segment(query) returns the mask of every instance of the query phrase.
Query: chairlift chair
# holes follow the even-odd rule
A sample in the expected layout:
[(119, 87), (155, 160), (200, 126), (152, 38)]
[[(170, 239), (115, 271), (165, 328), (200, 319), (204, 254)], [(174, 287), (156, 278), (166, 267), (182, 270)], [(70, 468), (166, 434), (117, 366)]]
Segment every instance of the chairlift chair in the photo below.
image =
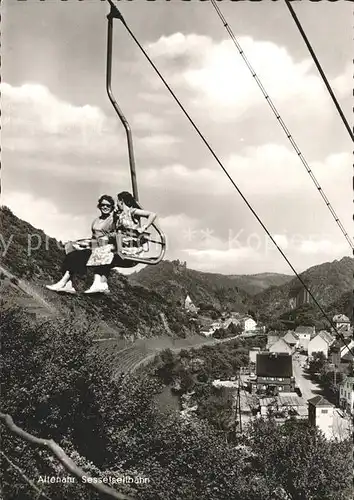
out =
[[(148, 231), (141, 234), (137, 231), (131, 230), (117, 230), (115, 241), (115, 253), (122, 259), (144, 264), (155, 265), (159, 263), (164, 257), (166, 250), (166, 237), (155, 222), (150, 227)], [(124, 20), (112, 1), (108, 0), (111, 10), (107, 17), (108, 22), (107, 29), (107, 55), (106, 78), (106, 88), (108, 96), (126, 132), (130, 170), (133, 195), (140, 209), (141, 207), (139, 201), (136, 171), (132, 135), (131, 129), (128, 122), (114, 97), (111, 85), (113, 26), (114, 19), (118, 19), (124, 23)], [(135, 244), (128, 248), (123, 245), (124, 237), (129, 236)], [(152, 243), (156, 251), (152, 251)], [(151, 234), (155, 232), (156, 238)]]

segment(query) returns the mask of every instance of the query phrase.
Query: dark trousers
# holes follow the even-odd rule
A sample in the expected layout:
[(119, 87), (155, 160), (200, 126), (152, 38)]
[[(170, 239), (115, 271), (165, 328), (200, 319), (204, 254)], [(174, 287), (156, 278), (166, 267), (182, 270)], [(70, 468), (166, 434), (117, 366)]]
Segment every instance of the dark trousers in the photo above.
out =
[(71, 252), (66, 255), (62, 264), (62, 269), (63, 275), (67, 271), (69, 271), (71, 275), (76, 274), (81, 275), (85, 275), (87, 271), (87, 263), (91, 254), (91, 249), (86, 249), (84, 250), (76, 250)]
[[(86, 249), (84, 250), (74, 251), (67, 254), (64, 259), (62, 266), (62, 271), (63, 275), (67, 270), (72, 275), (76, 274), (82, 276), (86, 274), (87, 270), (87, 263), (91, 254), (91, 249)], [(103, 275), (107, 277), (113, 267), (128, 268), (136, 267), (137, 263), (128, 260), (124, 260), (115, 254), (112, 263), (108, 265), (104, 265), (100, 266), (92, 267), (93, 272), (97, 274)]]

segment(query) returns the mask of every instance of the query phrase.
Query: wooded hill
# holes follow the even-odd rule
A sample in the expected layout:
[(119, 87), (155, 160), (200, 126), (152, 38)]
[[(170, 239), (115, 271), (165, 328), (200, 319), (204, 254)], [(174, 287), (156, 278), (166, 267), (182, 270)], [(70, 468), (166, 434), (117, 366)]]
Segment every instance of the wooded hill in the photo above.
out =
[[(319, 303), (330, 314), (343, 313), (352, 317), (351, 297), (353, 286), (354, 259), (349, 257), (343, 257), (340, 261), (336, 260), (330, 263), (325, 263), (311, 267), (300, 275)], [(265, 319), (276, 318), (283, 314), (290, 309), (290, 299), (293, 294), (302, 287), (297, 278), (295, 278), (289, 282), (279, 286), (270, 288), (258, 294), (253, 297), (251, 307), (258, 312), (259, 316)]]
[[(14, 215), (7, 207), (2, 207), (0, 211), (1, 233), (2, 237), (1, 244), (0, 264), (26, 283), (37, 294), (64, 314), (85, 314), (90, 320), (103, 325), (107, 335), (111, 334), (128, 337), (148, 337), (166, 334), (185, 337), (197, 332), (196, 327), (184, 309), (185, 298), (188, 293), (195, 305), (201, 308), (201, 312), (212, 313), (216, 316), (224, 310), (246, 313), (250, 312), (259, 320), (270, 323), (290, 311), (290, 297), (302, 287), (297, 278), (272, 272), (252, 275), (227, 275), (201, 272), (187, 268), (186, 263), (178, 261), (165, 261), (156, 266), (149, 266), (127, 277), (113, 271), (110, 281), (111, 295), (102, 297), (87, 297), (81, 293), (76, 296), (59, 296), (46, 290), (43, 285), (56, 281), (60, 276), (60, 268), (64, 254), (62, 244)], [(330, 314), (344, 313), (352, 318), (352, 278), (354, 270), (354, 260), (348, 256), (340, 260), (311, 267), (300, 275), (304, 280), (319, 302)], [(81, 291), (89, 286), (91, 275), (77, 282), (77, 288)], [(29, 237), (36, 249), (28, 252)], [(313, 308), (313, 315), (317, 320), (319, 311)]]
[[(49, 237), (42, 231), (15, 216), (7, 207), (1, 207), (0, 212), (0, 223), (2, 237), (0, 259), (0, 266), (21, 281), (22, 289), (17, 286), (15, 279), (5, 280), (2, 272), (2, 296), (11, 295), (14, 301), (26, 309), (26, 295), (29, 304), (33, 309), (33, 302), (41, 300), (54, 308), (62, 315), (84, 315), (89, 321), (102, 326), (102, 335), (136, 338), (156, 336), (168, 333), (172, 335), (183, 337), (195, 333), (196, 327), (182, 308), (177, 308), (158, 292), (130, 282), (126, 277), (114, 271), (110, 279), (111, 295), (94, 297), (79, 293), (75, 296), (60, 295), (47, 290), (44, 285), (57, 281), (61, 274), (60, 269), (64, 253), (61, 242)], [(92, 280), (90, 272), (86, 278), (78, 279), (75, 285), (79, 292), (87, 288)], [(32, 237), (33, 247), (38, 246), (36, 250), (28, 251), (28, 237)]]
[(253, 275), (235, 275), (229, 276), (221, 274), (204, 272), (188, 269), (186, 263), (176, 260), (171, 262), (165, 261), (156, 266), (146, 267), (140, 271), (129, 276), (129, 280), (134, 283), (138, 283), (159, 292), (176, 304), (183, 304), (188, 293), (195, 305), (203, 309), (207, 308), (219, 310), (227, 309), (231, 311), (242, 312), (247, 312), (252, 303), (251, 296), (273, 285), (279, 285), (291, 280), (291, 276), (273, 273), (265, 273)]

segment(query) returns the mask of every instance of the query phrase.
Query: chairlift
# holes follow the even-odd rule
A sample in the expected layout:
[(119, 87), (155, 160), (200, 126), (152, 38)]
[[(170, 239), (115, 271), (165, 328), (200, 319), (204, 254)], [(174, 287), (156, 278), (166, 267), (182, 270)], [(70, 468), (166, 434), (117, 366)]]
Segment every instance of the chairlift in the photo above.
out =
[[(139, 263), (154, 265), (158, 264), (164, 257), (166, 250), (166, 238), (164, 234), (157, 224), (153, 223), (147, 231), (141, 234), (137, 231), (131, 230), (117, 230), (115, 241), (115, 253), (122, 259)], [(131, 129), (127, 120), (114, 97), (111, 85), (113, 32), (114, 19), (117, 19), (124, 23), (122, 16), (111, 0), (108, 0), (110, 7), (110, 12), (107, 17), (108, 22), (107, 29), (107, 55), (106, 78), (106, 90), (111, 103), (125, 129), (127, 140), (129, 162), (131, 179), (133, 195), (140, 209), (138, 190), (133, 143)], [(131, 238), (132, 244), (128, 249), (123, 244), (123, 240), (127, 235)]]

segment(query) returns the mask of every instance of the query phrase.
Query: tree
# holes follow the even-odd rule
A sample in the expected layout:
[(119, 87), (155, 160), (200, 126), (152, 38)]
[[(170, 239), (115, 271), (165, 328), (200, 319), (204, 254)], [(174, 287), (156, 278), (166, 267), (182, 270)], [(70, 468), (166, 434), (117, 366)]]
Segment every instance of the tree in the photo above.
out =
[(228, 330), (232, 336), (240, 335), (243, 331), (242, 326), (239, 324), (230, 323)]
[(326, 358), (323, 352), (314, 352), (312, 356), (312, 358), (309, 363), (309, 368), (308, 370), (310, 374), (314, 375), (318, 374), (322, 374), (324, 372), (326, 365)]
[[(3, 308), (1, 312), (0, 332), (2, 340), (0, 363), (1, 369), (1, 405), (3, 413), (10, 414), (17, 425), (34, 436), (44, 436), (57, 442), (71, 459), (74, 453), (81, 463), (76, 462), (89, 476), (92, 469), (91, 460), (96, 462), (95, 473), (101, 476), (110, 456), (109, 451), (110, 434), (105, 421), (109, 413), (119, 423), (117, 412), (106, 412), (108, 405), (112, 407), (112, 400), (120, 402), (112, 390), (111, 375), (91, 351), (93, 330), (81, 317), (75, 322), (62, 320), (38, 323), (16, 310)], [(19, 470), (23, 473), (20, 477), (37, 478), (42, 475), (57, 476), (66, 476), (66, 470), (46, 451), (33, 450), (26, 441), (21, 439), (2, 426), (2, 450), (4, 454), (1, 460), (3, 493), (8, 498), (32, 499), (33, 495), (26, 482), (19, 480)], [(72, 500), (96, 499), (98, 494), (92, 493), (80, 482), (72, 484), (61, 485), (63, 497)], [(55, 485), (44, 485), (45, 493), (52, 498), (56, 497)], [(140, 415), (135, 406), (134, 416)], [(121, 396), (120, 407), (124, 407)], [(145, 406), (143, 412), (147, 413)]]
[(214, 332), (213, 337), (218, 339), (222, 339), (227, 337), (227, 331), (223, 328), (219, 328)]
[(352, 446), (349, 439), (343, 442), (333, 441), (327, 441), (318, 428), (311, 427), (307, 422), (303, 423), (295, 420), (289, 420), (282, 426), (277, 425), (273, 419), (265, 420), (261, 419), (250, 424), (249, 442), (253, 454), (252, 465), (255, 469), (255, 473), (261, 474), (265, 479), (267, 486), (271, 489), (281, 486), (290, 496), (294, 500), (346, 500), (352, 497), (352, 469), (353, 465), (352, 452)]

